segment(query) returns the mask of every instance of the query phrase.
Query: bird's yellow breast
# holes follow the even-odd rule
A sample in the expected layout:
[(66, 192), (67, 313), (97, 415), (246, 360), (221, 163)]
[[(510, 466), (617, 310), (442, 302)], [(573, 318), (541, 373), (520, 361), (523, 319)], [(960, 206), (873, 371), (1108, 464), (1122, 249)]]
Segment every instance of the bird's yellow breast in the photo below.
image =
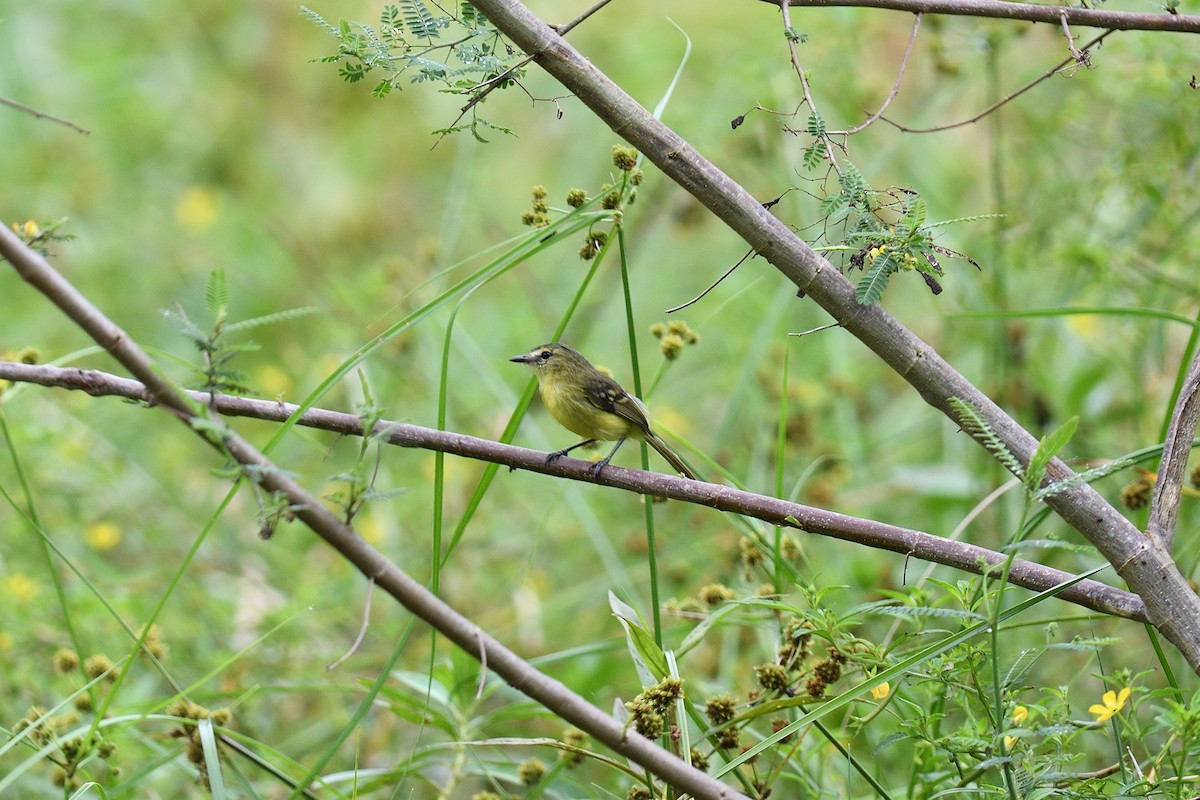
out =
[(548, 411), (565, 428), (585, 438), (612, 441), (632, 435), (637, 436), (641, 431), (634, 431), (630, 422), (622, 417), (598, 408), (578, 393), (566, 390), (556, 381), (543, 378), (539, 381), (539, 392)]

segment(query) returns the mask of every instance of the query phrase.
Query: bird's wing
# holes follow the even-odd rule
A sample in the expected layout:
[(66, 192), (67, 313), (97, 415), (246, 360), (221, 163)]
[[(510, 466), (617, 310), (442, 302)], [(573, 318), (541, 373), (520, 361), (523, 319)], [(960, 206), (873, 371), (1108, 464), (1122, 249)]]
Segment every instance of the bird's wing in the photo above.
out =
[(615, 381), (610, 379), (602, 382), (597, 382), (588, 387), (587, 396), (589, 402), (598, 409), (620, 416), (634, 425), (646, 435), (650, 435), (648, 415), (641, 401), (629, 394)]

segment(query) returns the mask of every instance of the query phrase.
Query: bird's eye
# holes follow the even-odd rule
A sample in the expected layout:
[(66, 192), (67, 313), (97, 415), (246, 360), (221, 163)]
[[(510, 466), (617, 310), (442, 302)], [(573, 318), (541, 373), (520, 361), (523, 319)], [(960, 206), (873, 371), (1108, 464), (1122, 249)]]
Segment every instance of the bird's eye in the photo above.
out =
[(543, 350), (538, 356), (543, 360), (548, 360), (552, 356), (552, 352), (549, 350)]

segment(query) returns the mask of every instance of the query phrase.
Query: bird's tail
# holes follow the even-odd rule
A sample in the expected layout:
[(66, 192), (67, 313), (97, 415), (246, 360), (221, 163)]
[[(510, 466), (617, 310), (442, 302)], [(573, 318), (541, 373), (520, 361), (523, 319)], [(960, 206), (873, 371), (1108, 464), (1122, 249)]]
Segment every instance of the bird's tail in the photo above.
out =
[(683, 461), (677, 454), (673, 452), (667, 444), (654, 433), (646, 437), (646, 441), (679, 473), (691, 480), (700, 480), (697, 476)]

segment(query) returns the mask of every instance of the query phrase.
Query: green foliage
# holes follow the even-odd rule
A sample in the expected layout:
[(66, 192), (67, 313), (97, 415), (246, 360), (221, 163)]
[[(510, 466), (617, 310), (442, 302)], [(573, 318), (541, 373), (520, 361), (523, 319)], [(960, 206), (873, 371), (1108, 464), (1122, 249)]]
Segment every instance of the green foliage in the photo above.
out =
[[(814, 244), (825, 244), (825, 251), (848, 252), (848, 269), (861, 269), (863, 273), (856, 286), (856, 299), (860, 304), (871, 305), (880, 300), (892, 276), (901, 271), (918, 272), (934, 296), (943, 292), (939, 278), (945, 275), (938, 256), (964, 259), (978, 269), (979, 265), (974, 259), (936, 244), (931, 231), (937, 227), (989, 218), (990, 214), (929, 223), (927, 202), (916, 190), (908, 189), (875, 190), (852, 162), (843, 159), (837, 168), (838, 191), (825, 195), (817, 210), (822, 220), (822, 233)], [(829, 137), (823, 117), (813, 110), (804, 129), (813, 142), (803, 150), (802, 161), (806, 169), (812, 170), (829, 158)]]
[(248, 395), (254, 392), (246, 383), (246, 373), (233, 367), (233, 361), (240, 355), (258, 350), (258, 345), (252, 341), (235, 343), (228, 341), (227, 336), (254, 328), (280, 323), (316, 313), (320, 310), (314, 307), (292, 309), (230, 323), (228, 319), (229, 292), (224, 270), (217, 268), (210, 272), (204, 295), (207, 309), (212, 318), (211, 326), (207, 332), (191, 321), (181, 305), (163, 312), (164, 316), (176, 325), (201, 354), (202, 363), (194, 368), (200, 379), (191, 386), (200, 391)]
[(963, 431), (978, 441), (1012, 474), (1025, 481), (1027, 474), (1026, 470), (989, 425), (980, 416), (977, 410), (969, 403), (957, 397), (951, 397), (948, 402), (954, 408)]
[(468, 2), (460, 3), (457, 15), (448, 13), (439, 5), (437, 15), (424, 0), (402, 0), (399, 6), (391, 4), (384, 6), (377, 27), (342, 19), (335, 27), (310, 8), (301, 6), (302, 15), (337, 38), (339, 45), (336, 52), (318, 60), (324, 63), (338, 63), (338, 75), (348, 83), (357, 83), (377, 71), (383, 74), (371, 88), (372, 97), (382, 98), (403, 87), (405, 81), (412, 84), (435, 83), (441, 85), (441, 91), (468, 98), (469, 121), (437, 129), (432, 133), (441, 136), (469, 130), (477, 141), (486, 142), (480, 131), (489, 130), (510, 134), (512, 130), (477, 116), (476, 106), (490, 91), (512, 87), (525, 73), (515, 48), (504, 44), (482, 14)]
[(790, 26), (785, 29), (785, 38), (789, 41), (800, 43), (804, 43), (808, 41), (808, 35), (797, 31), (794, 27)]
[(58, 220), (44, 221), (40, 224), (30, 219), (24, 223), (12, 222), (10, 227), (28, 245), (44, 257), (52, 254), (49, 245), (55, 242), (66, 242), (74, 239), (75, 235), (66, 233), (63, 229), (68, 221), (67, 217)]
[[(0, 25), (0, 60), (16, 97), (80, 119), (97, 132), (85, 139), (4, 108), (0, 120), (10, 204), (39, 219), (69, 214), (80, 245), (47, 249), (90, 296), (176, 373), (226, 316), (219, 345), (240, 343), (238, 318), (277, 320), (274, 309), (319, 304), (324, 312), (294, 324), (255, 326), (257, 344), (228, 363), (239, 384), (294, 401), (322, 386), (321, 405), (432, 425), (443, 374), (445, 428), (546, 449), (559, 445), (536, 404), (518, 427), (509, 415), (525, 387), (503, 358), (559, 334), (627, 377), (614, 221), (626, 237), (635, 338), (643, 359), (658, 347), (647, 326), (721, 272), (736, 239), (649, 170), (637, 204), (566, 211), (562, 191), (609, 181), (611, 136), (568, 99), (562, 121), (525, 130), (495, 159), (464, 143), (429, 153), (421, 141), (439, 121), (419, 102), (381, 124), (378, 107), (331, 84), (314, 112), (310, 56), (344, 35), (370, 59), (374, 40), (357, 27), (303, 25), (286, 6), (145, 4), (137, 32), (170, 48), (126, 48), (132, 17), (105, 13), (73, 27), (26, 3)], [(921, 646), (970, 629), (989, 608), (1027, 596), (939, 567), (928, 581), (918, 560), (807, 535), (775, 548), (775, 530), (679, 502), (652, 505), (659, 538), (648, 547), (636, 497), (502, 470), (446, 455), (435, 501), (432, 455), (288, 427), (272, 453), (290, 476), (352, 511), (358, 531), (425, 582), (439, 564), (444, 597), (552, 675), (617, 714), (647, 689), (629, 646), (685, 683), (666, 746), (717, 773), (749, 747), (797, 726), (723, 778), (744, 793), (852, 797), (1011, 796), (1002, 771), (1012, 769), (1016, 796), (1192, 796), (1197, 772), (1196, 680), (1166, 645), (1160, 660), (1144, 628), (1049, 599), (948, 650), (901, 668), (880, 700), (870, 690)], [(227, 795), (286, 796), (299, 784), (322, 796), (624, 796), (631, 785), (653, 783), (601, 745), (575, 742), (563, 725), (401, 612), (288, 518), (298, 510), (260, 492), (221, 499), (210, 456), (155, 409), (23, 385), (0, 394), (6, 529), (0, 567), (0, 797), (66, 796), (52, 781), (76, 780), (94, 795), (201, 797), (200, 764), (223, 777)], [(1109, 39), (1096, 72), (1044, 83), (1008, 107), (1000, 135), (889, 136), (853, 154), (860, 193), (792, 192), (773, 209), (801, 229), (826, 199), (846, 226), (871, 207), (904, 235), (901, 193), (858, 204), (871, 186), (919, 186), (927, 232), (965, 252), (987, 254), (988, 273), (946, 270), (947, 298), (895, 291), (891, 309), (1023, 421), (1082, 419), (1068, 447), (1102, 494), (1117, 497), (1113, 472), (1154, 463), (1153, 445), (1195, 317), (1194, 137), (1176, 96), (1195, 56), (1182, 40), (1139, 34)], [(992, 497), (991, 460), (838, 332), (786, 339), (827, 319), (780, 278), (750, 262), (688, 312), (703, 343), (648, 383), (654, 419), (732, 485), (771, 486), (808, 504), (967, 539), (1016, 552), (1074, 573), (1096, 566), (1097, 554), (1049, 515), (1012, 530), (1025, 497)], [(797, 97), (778, 48), (730, 60), (729, 40), (750, 41), (762, 23), (725, 2), (690, 7), (695, 52), (666, 119), (712, 136), (703, 149), (768, 197), (787, 190), (794, 151), (757, 118), (723, 137), (728, 110), (753, 100), (791, 108)], [(982, 60), (960, 41), (966, 25), (925, 20), (918, 43), (926, 81), (908, 80), (888, 118), (936, 123), (976, 110), (990, 89)], [(665, 81), (661, 8), (632, 4), (616, 29), (603, 13), (574, 33), (582, 48), (609, 41), (631, 94), (652, 98)], [(852, 71), (840, 46), (803, 53), (825, 128), (852, 121), (895, 80), (893, 61), (860, 58)], [(111, 369), (113, 364), (17, 280), (3, 305), (7, 349), (33, 345), (54, 363)], [(1061, 58), (1061, 37), (1006, 36), (1000, 22), (987, 42), (1004, 92)], [(399, 54), (401, 38), (436, 71), (465, 67), (444, 45), (485, 23), (465, 11), (432, 41), (411, 35), (399, 2), (373, 35)], [(813, 18), (821, 34), (898, 53), (908, 26), (879, 12)], [(65, 645), (129, 668), (120, 685), (54, 670), (51, 656)], [(208, 707), (233, 706), (233, 722), (210, 733), (168, 709), (174, 681)], [(347, 57), (364, 89), (389, 97), (421, 71)], [(121, 624), (158, 617), (167, 649), (159, 671)], [(535, 182), (553, 185), (545, 227), (523, 231), (515, 223)], [(815, 701), (806, 686), (831, 646), (848, 656), (841, 676)], [(195, 325), (182, 339), (150, 312), (177, 297)], [(1002, 225), (949, 225), (962, 210), (998, 203)], [(1101, 725), (1086, 709), (1129, 685), (1125, 707)], [(663, 640), (655, 643), (649, 557), (658, 558)], [(605, 252), (583, 264), (576, 255), (593, 225), (608, 233)], [(1180, 552), (1190, 552), (1198, 505), (1184, 497)], [(547, 765), (535, 788), (523, 788), (517, 766), (535, 757)], [(207, 228), (185, 211), (195, 193), (214, 200)], [(612, 592), (640, 629), (628, 638), (605, 600)], [(850, 255), (867, 246), (834, 229), (821, 242)], [(260, 443), (281, 429), (267, 422), (232, 421)], [(493, 108), (487, 116), (510, 128), (526, 102)], [(155, 78), (194, 77), (185, 103)], [(448, 327), (448, 305), (493, 276)], [(814, 139), (812, 170), (843, 150)], [(204, 287), (212, 263), (227, 264), (223, 292)], [(696, 594), (720, 583), (731, 598), (707, 607)], [(435, 504), (453, 536), (435, 544)], [(196, 729), (201, 763), (191, 760), (185, 724)], [(758, 562), (738, 547), (751, 526)], [(31, 62), (27, 41), (56, 43)], [(1002, 321), (951, 314), (1003, 310)]]
[(1076, 432), (1079, 422), (1078, 416), (1073, 416), (1057, 429), (1040, 440), (1038, 448), (1030, 459), (1025, 478), (1026, 489), (1032, 494), (1039, 492), (1044, 478), (1047, 466), (1052, 459), (1056, 457), (1069, 442)]

